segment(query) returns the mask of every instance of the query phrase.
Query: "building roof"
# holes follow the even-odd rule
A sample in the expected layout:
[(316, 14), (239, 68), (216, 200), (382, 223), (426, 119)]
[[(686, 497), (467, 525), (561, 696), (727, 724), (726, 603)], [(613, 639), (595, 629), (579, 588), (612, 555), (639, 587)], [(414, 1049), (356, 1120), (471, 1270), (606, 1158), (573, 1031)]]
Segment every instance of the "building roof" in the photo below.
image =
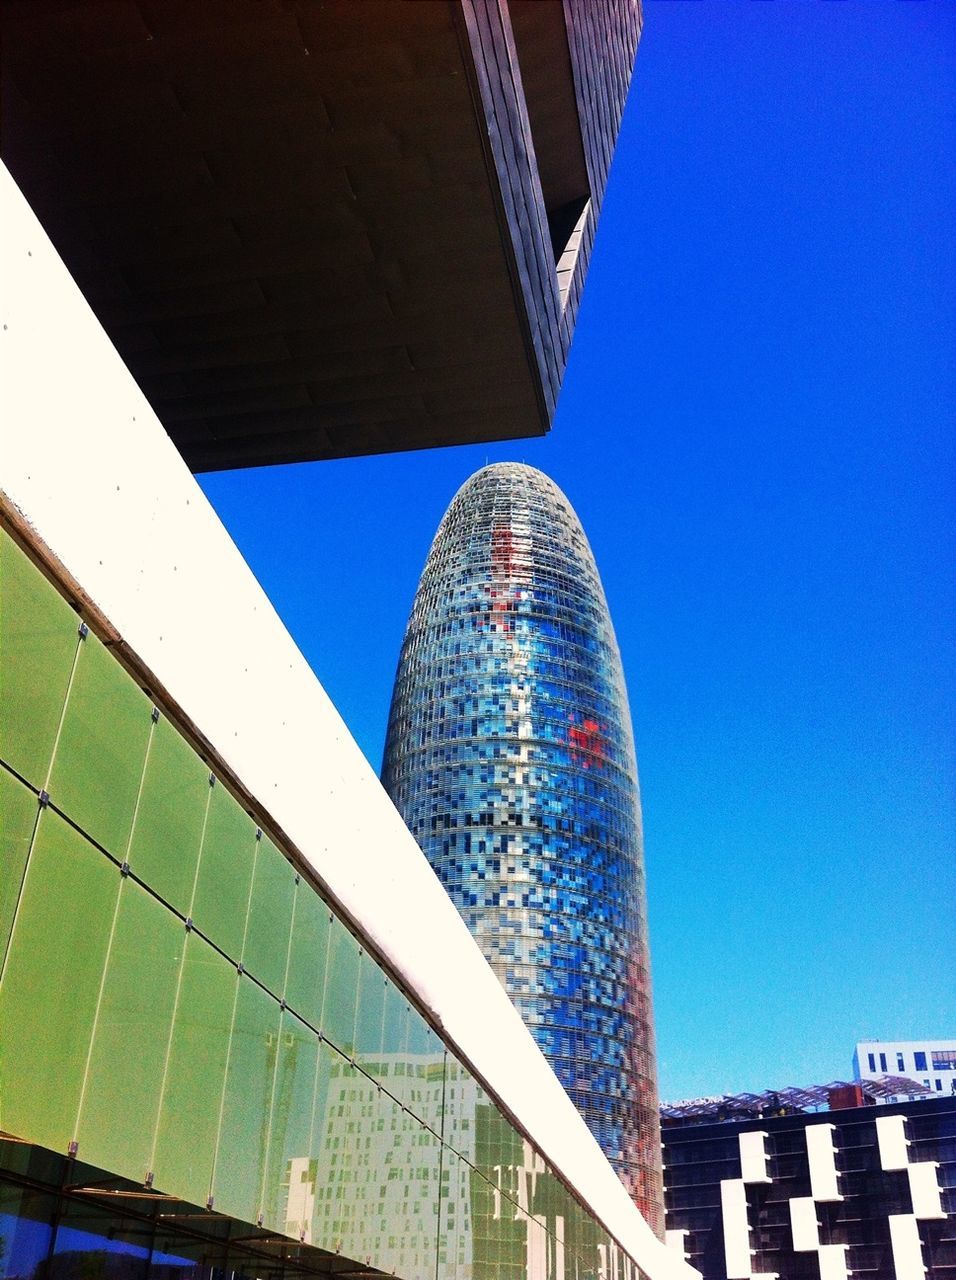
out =
[(199, 470), (539, 435), (550, 427), (640, 30), (640, 0), (363, 0), (233, 0), (228, 4), (170, 4), (162, 0), (11, 0), (3, 6), (4, 159), (115, 346), (189, 464)]
[(819, 1110), (827, 1107), (832, 1091), (859, 1086), (866, 1098), (873, 1100), (900, 1097), (928, 1097), (935, 1096), (929, 1088), (907, 1077), (885, 1075), (875, 1079), (865, 1079), (847, 1082), (839, 1080), (820, 1085), (790, 1086), (756, 1093), (746, 1092), (674, 1102), (661, 1102), (661, 1116), (668, 1119), (681, 1119), (693, 1117), (730, 1117), (745, 1111), (757, 1114), (782, 1108), (798, 1110)]

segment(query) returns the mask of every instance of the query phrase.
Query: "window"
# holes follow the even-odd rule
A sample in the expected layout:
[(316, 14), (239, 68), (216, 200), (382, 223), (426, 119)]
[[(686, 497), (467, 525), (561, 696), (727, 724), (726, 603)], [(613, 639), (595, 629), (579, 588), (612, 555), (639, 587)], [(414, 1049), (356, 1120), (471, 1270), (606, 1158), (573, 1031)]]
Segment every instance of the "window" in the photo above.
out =
[(876, 1071), (875, 1055), (872, 1053), (868, 1053), (868, 1061), (869, 1069), (872, 1073)]
[(936, 1078), (935, 1082), (935, 1086), (937, 1091), (942, 1091), (942, 1083), (940, 1078)]
[(887, 1062), (885, 1053), (881, 1052), (879, 1055), (880, 1069), (883, 1073), (887, 1073)]
[(956, 1050), (932, 1050), (932, 1064), (934, 1070), (956, 1070)]
[(927, 1057), (925, 1051), (916, 1051), (914, 1054), (914, 1062), (915, 1070), (919, 1071), (923, 1071), (927, 1070)]
[(897, 1054), (897, 1068), (899, 1072), (903, 1072), (904, 1068), (904, 1057), (903, 1053), (898, 1051)]

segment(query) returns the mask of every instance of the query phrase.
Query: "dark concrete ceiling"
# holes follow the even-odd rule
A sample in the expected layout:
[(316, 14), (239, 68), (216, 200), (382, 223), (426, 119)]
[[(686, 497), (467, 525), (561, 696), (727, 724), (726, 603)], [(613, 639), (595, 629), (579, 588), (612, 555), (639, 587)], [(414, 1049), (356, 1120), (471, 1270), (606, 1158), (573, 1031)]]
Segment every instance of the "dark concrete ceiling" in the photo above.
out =
[[(3, 17), (4, 159), (127, 365), (190, 465), (200, 470), (534, 435), (547, 431), (563, 367), (546, 204), (588, 191), (561, 0), (525, 4), (516, 32), (532, 89), (543, 155), (540, 181), (532, 145), (508, 160), (498, 134), (521, 131), (521, 76), (502, 98), (491, 64), (507, 61), (510, 27), (493, 6), (466, 0), (6, 0)], [(504, 179), (525, 193), (524, 212), (502, 196)], [(541, 268), (542, 244), (552, 267)]]

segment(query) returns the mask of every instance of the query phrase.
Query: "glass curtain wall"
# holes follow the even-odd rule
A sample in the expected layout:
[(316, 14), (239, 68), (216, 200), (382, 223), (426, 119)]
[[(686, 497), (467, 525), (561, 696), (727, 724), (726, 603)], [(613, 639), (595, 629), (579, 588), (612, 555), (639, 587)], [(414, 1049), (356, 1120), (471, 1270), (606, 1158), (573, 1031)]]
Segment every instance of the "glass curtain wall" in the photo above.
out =
[(545, 475), (522, 464), (496, 464), (479, 471), (456, 494), (434, 539), (408, 622), (394, 688), (383, 769), (384, 784), (562, 1083), (644, 1214), (659, 1233), (663, 1225), (655, 1056), (648, 955), (642, 839), (636, 761), (620, 657), (600, 578), (584, 532), (566, 497)]
[(0, 1143), (0, 1274), (26, 1280), (266, 1275), (385, 1272), (409, 1280), (554, 1280), (608, 1276), (637, 1280), (641, 1273), (439, 1036), (401, 986), (239, 799), (11, 537), (0, 529), (0, 657), (0, 1028), (0, 1132), (14, 1139)]

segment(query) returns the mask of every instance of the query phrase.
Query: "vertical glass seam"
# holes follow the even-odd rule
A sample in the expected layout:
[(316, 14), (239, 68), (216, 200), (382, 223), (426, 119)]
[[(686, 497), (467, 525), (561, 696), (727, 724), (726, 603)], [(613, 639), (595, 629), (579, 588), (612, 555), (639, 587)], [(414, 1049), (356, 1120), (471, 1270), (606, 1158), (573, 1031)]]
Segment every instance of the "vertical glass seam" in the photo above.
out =
[(219, 1108), (209, 1187), (207, 1195), (207, 1203), (211, 1203), (214, 1197), (225, 1107), (226, 1091), (228, 1082), (239, 997), (239, 989), (244, 976), (237, 968), (235, 975), (235, 984), (231, 1020), (219, 1104)]
[[(289, 864), (296, 877), (294, 888), (292, 907), (289, 920), (285, 962), (281, 992), (277, 993), (285, 1000), (288, 984), (294, 933), (295, 919), (298, 906), (299, 893), (302, 887), (306, 883), (300, 874)], [(323, 999), (324, 997), (324, 977), (323, 979)], [(311, 893), (311, 885), (308, 889)]]
[[(126, 875), (121, 875), (104, 962), (90, 1037), (74, 1128), (74, 1140), (79, 1136), (94, 1048), (118, 920), (127, 880)], [(157, 721), (151, 718), (144, 759), (130, 826), (122, 856), (123, 867), (127, 866), (130, 848), (140, 806)]]
[(210, 772), (206, 803), (200, 836), (192, 889), (190, 895), (187, 917), (191, 919), (194, 909), (196, 891), (199, 879), (203, 852), (205, 845), (209, 814), (212, 801), (212, 793), (214, 789), (213, 774)]
[[(159, 1128), (167, 1087), (169, 1067), (176, 1022), (178, 1015), (186, 957), (186, 944), (184, 940), (180, 961), (174, 1000), (162, 1076), (158, 1093), (153, 1134), (150, 1151), (150, 1171), (154, 1168), (156, 1152), (159, 1136)], [(199, 868), (208, 819), (212, 788), (210, 784), (208, 791), (200, 838), (200, 842), (188, 912), (191, 915), (199, 873)]]
[[(256, 1199), (256, 1214), (257, 1224), (264, 1215), (267, 1176), (269, 1169), (273, 1122), (279, 1066), (282, 1054), (283, 1018), (283, 1010), (280, 1002), (275, 1058), (273, 1066), (267, 1117), (263, 1159)], [(217, 1143), (217, 1163), (218, 1161), (218, 1141)]]
[[(27, 855), (20, 878), (20, 882), (17, 892), (17, 899), (0, 963), (0, 986), (6, 970), (7, 958), (12, 942), (32, 854), (42, 809), (36, 792), (24, 782), (24, 786), (33, 794), (37, 801)], [(4, 765), (0, 765), (8, 773), (19, 780), (19, 776)]]
[(77, 667), (80, 650), (86, 639), (86, 635), (80, 628), (84, 625), (78, 617), (78, 629), (72, 664), (54, 740), (43, 785), (44, 791), (48, 791), (55, 761), (66, 716)]
[(142, 770), (125, 847), (123, 851), (121, 860), (124, 864), (128, 864), (130, 851), (140, 809), (151, 752), (157, 723), (155, 719), (151, 716), (149, 735), (147, 741)]
[(87, 1089), (93, 1052), (109, 967), (126, 878), (121, 876), (119, 887), (117, 891), (110, 931), (103, 964), (93, 1021), (91, 1028), (81, 1088), (74, 1125), (73, 1140), (78, 1138)]

